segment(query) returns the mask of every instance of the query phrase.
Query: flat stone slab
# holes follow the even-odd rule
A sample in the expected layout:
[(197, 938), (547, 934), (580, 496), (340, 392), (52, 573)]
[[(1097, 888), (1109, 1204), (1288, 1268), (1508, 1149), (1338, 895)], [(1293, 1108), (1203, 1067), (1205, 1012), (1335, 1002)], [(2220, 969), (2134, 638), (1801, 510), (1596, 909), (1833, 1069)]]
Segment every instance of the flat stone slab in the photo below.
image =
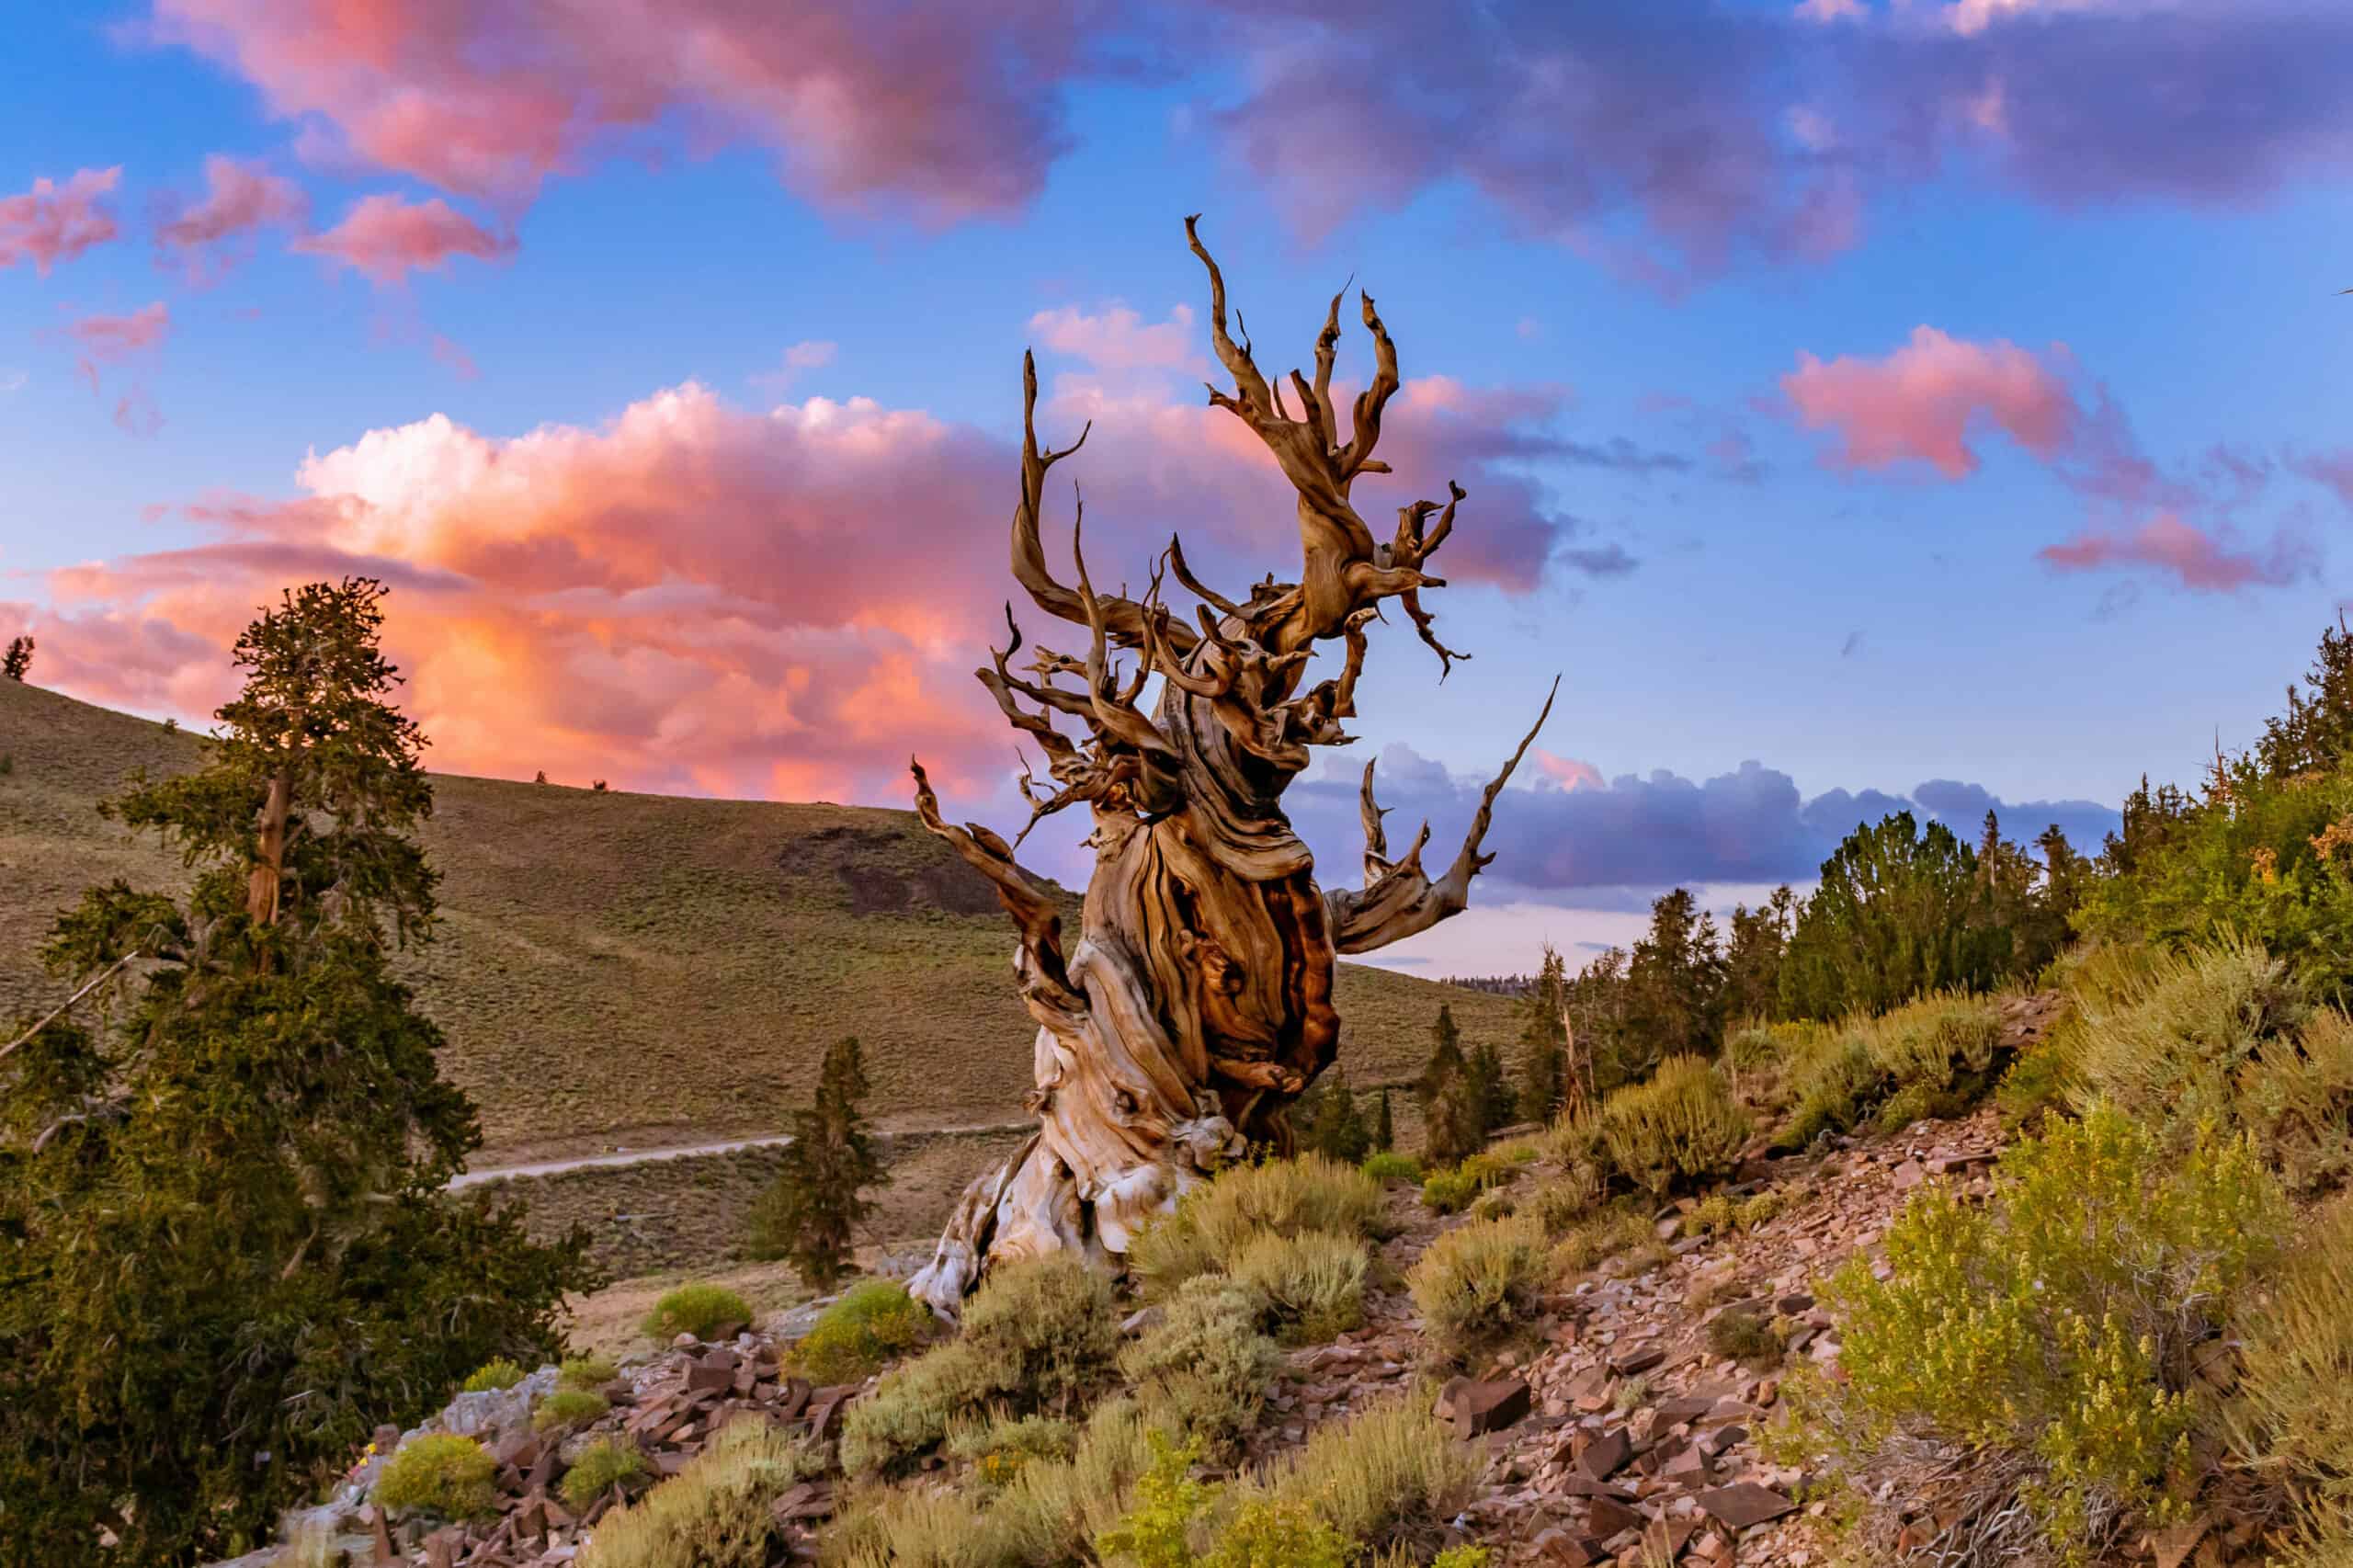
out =
[(1726, 1525), (1738, 1530), (1778, 1518), (1795, 1511), (1796, 1504), (1776, 1490), (1753, 1483), (1739, 1483), (1732, 1485), (1697, 1494), (1694, 1500), (1700, 1508)]

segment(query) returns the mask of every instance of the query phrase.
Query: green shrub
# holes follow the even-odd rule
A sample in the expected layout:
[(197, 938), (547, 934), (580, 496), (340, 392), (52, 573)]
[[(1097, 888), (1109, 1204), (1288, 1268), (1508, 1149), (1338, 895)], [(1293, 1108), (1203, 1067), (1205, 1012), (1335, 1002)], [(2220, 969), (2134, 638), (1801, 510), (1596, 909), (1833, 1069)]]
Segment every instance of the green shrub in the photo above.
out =
[(1602, 1197), (1602, 1185), (1597, 1172), (1592, 1165), (1580, 1164), (1538, 1187), (1525, 1209), (1541, 1222), (1549, 1234), (1562, 1234), (1590, 1214)]
[(1720, 1191), (1710, 1195), (1683, 1214), (1681, 1223), (1683, 1233), (1689, 1236), (1710, 1235), (1737, 1228), (1738, 1205), (1728, 1194)]
[(1363, 1317), (1363, 1284), (1370, 1259), (1362, 1242), (1319, 1232), (1289, 1236), (1267, 1233), (1253, 1239), (1232, 1262), (1228, 1276), (1259, 1302), (1263, 1316), (1279, 1335), (1292, 1343), (1310, 1343), (1331, 1339), (1359, 1325)]
[(1031, 1462), (1068, 1460), (1075, 1449), (1078, 1430), (1070, 1421), (1034, 1415), (1018, 1417), (997, 1415), (980, 1420), (963, 1419), (952, 1426), (944, 1447), (949, 1456), (972, 1464), (974, 1477), (992, 1490), (1001, 1489)]
[(1438, 1236), (1407, 1274), (1407, 1285), (1430, 1333), (1449, 1350), (1456, 1354), (1531, 1315), (1552, 1273), (1544, 1230), (1532, 1218), (1472, 1221)]
[(1167, 1295), (1194, 1275), (1220, 1271), (1251, 1237), (1263, 1231), (1289, 1236), (1314, 1230), (1343, 1236), (1372, 1236), (1381, 1227), (1381, 1182), (1359, 1169), (1309, 1153), (1297, 1159), (1238, 1165), (1188, 1191), (1172, 1212), (1155, 1219), (1133, 1239), (1127, 1256), (1129, 1266), (1154, 1299)]
[(1779, 1215), (1790, 1201), (1788, 1195), (1782, 1188), (1769, 1188), (1751, 1195), (1740, 1203), (1735, 1217), (1736, 1227), (1744, 1231), (1754, 1230)]
[[(1152, 1463), (1136, 1483), (1134, 1507), (1118, 1525), (1096, 1538), (1095, 1552), (1104, 1562), (1134, 1564), (1136, 1568), (1347, 1568), (1356, 1555), (1353, 1544), (1304, 1504), (1258, 1497), (1220, 1511), (1222, 1489), (1194, 1481), (1189, 1471), (1200, 1455), (1194, 1445), (1176, 1446), (1155, 1433), (1152, 1437)], [(1215, 1542), (1206, 1551), (1196, 1552), (1193, 1541), (1212, 1535)], [(1213, 1510), (1227, 1515), (1212, 1523)]]
[(527, 1374), (519, 1365), (512, 1359), (500, 1358), (485, 1363), (469, 1376), (461, 1386), (461, 1392), (470, 1393), (500, 1391), (510, 1387), (523, 1380)]
[(1937, 1183), (1914, 1198), (1886, 1233), (1884, 1282), (1859, 1258), (1835, 1276), (1828, 1295), (1843, 1317), (1844, 1391), (1828, 1393), (1822, 1427), (1846, 1462), (1867, 1472), (1886, 1461), (1891, 1441), (1925, 1431), (1997, 1459), (2022, 1475), (2018, 1499), (2061, 1551), (2083, 1545), (2095, 1523), (2133, 1510), (2162, 1525), (2180, 1508), (2166, 1482), (2187, 1480), (2194, 1416), (2189, 1349), (2219, 1330), (2230, 1300), (2277, 1251), (2288, 1223), (2285, 1199), (2248, 1142), (2207, 1131), (2178, 1156), (2123, 1113), (2106, 1107), (2012, 1147), (1996, 1171), (1994, 1202), (1973, 1208)]
[(609, 1409), (609, 1402), (601, 1394), (587, 1389), (558, 1389), (541, 1399), (532, 1415), (533, 1430), (542, 1433), (566, 1431), (594, 1422)]
[(804, 1336), (791, 1348), (790, 1358), (794, 1369), (820, 1385), (857, 1381), (926, 1341), (933, 1322), (929, 1310), (909, 1297), (901, 1284), (878, 1278), (857, 1284), (820, 1314)]
[(1753, 1311), (1729, 1310), (1708, 1321), (1704, 1334), (1710, 1351), (1718, 1358), (1758, 1366), (1779, 1361), (1784, 1346), (1764, 1317)]
[(1477, 1175), (1464, 1166), (1431, 1172), (1422, 1182), (1422, 1201), (1436, 1214), (1453, 1214), (1466, 1208), (1483, 1189)]
[(567, 1358), (561, 1363), (559, 1371), (560, 1382), (563, 1387), (578, 1389), (597, 1389), (614, 1381), (619, 1375), (618, 1366), (610, 1358), (592, 1355)]
[(1942, 993), (1916, 1000), (1876, 1018), (1851, 1019), (1839, 1030), (1828, 1032), (1793, 1069), (1797, 1109), (1775, 1142), (1780, 1149), (1802, 1149), (1825, 1131), (1847, 1131), (1875, 1116), (1883, 1131), (1893, 1131), (1919, 1119), (1960, 1114), (1994, 1084), (2001, 1039), (1998, 1006), (1990, 997)]
[(2353, 1022), (2334, 1008), (2315, 1008), (2308, 987), (2282, 961), (2248, 944), (2226, 944), (2154, 958), (2141, 982), (2112, 996), (2083, 998), (2078, 1102), (2106, 1099), (2152, 1125), (2173, 1127), (2178, 1139), (2205, 1120), (2252, 1132), (2270, 1160), (2301, 1187), (2343, 1174), (2348, 1164), (2348, 1128), (2353, 1128)]
[(1092, 1539), (1119, 1523), (1137, 1478), (1148, 1465), (1147, 1426), (1132, 1401), (1115, 1397), (1097, 1406), (1068, 1460), (1037, 1458), (1022, 1464), (983, 1509), (970, 1491), (943, 1493), (874, 1487), (854, 1492), (820, 1543), (821, 1560), (832, 1568), (1010, 1568), (1029, 1564), (1063, 1564), (1083, 1561)]
[(1612, 1256), (1654, 1240), (1651, 1223), (1642, 1212), (1620, 1206), (1595, 1215), (1574, 1226), (1553, 1248), (1552, 1257), (1556, 1273), (1564, 1275), (1586, 1272)]
[(1735, 1164), (1750, 1132), (1749, 1124), (1720, 1077), (1703, 1059), (1676, 1056), (1661, 1062), (1651, 1080), (1614, 1091), (1602, 1105), (1598, 1129), (1611, 1165), (1631, 1182), (1655, 1194), (1727, 1174)]
[(706, 1340), (730, 1325), (747, 1325), (754, 1315), (745, 1300), (733, 1290), (703, 1282), (677, 1287), (662, 1296), (642, 1324), (642, 1333), (665, 1343), (684, 1332), (700, 1340)]
[(1824, 1133), (1844, 1131), (1855, 1125), (1867, 1107), (1883, 1092), (1883, 1078), (1866, 1040), (1857, 1034), (1840, 1038), (1834, 1048), (1819, 1053), (1799, 1080), (1796, 1108), (1788, 1125), (1774, 1141), (1776, 1149), (1803, 1150)]
[(496, 1507), (495, 1462), (474, 1438), (437, 1433), (416, 1437), (400, 1448), (385, 1466), (375, 1485), (375, 1501), (389, 1513), (420, 1510), (455, 1520), (486, 1517)]
[(585, 1449), (563, 1477), (560, 1491), (566, 1506), (575, 1513), (584, 1512), (609, 1489), (642, 1477), (646, 1469), (644, 1457), (632, 1443), (619, 1437), (604, 1439)]
[(1120, 1352), (1118, 1370), (1155, 1421), (1200, 1442), (1211, 1452), (1222, 1454), (1255, 1424), (1264, 1403), (1266, 1386), (1279, 1361), (1279, 1350), (1260, 1328), (1259, 1305), (1247, 1290), (1221, 1276), (1203, 1275), (1188, 1281), (1165, 1306), (1162, 1321)]
[(980, 1358), (993, 1386), (1027, 1404), (1063, 1405), (1103, 1380), (1119, 1348), (1121, 1315), (1108, 1279), (1076, 1252), (1065, 1251), (993, 1268), (965, 1310), (963, 1339)]
[(2245, 1314), (2234, 1437), (2243, 1456), (2257, 1466), (2286, 1470), (2301, 1485), (2353, 1506), (2353, 1197), (2341, 1197), (2315, 1215), (2266, 1296)]
[(894, 1469), (938, 1446), (955, 1416), (972, 1411), (999, 1392), (982, 1356), (967, 1339), (957, 1339), (937, 1346), (886, 1374), (874, 1391), (847, 1406), (838, 1449), (844, 1471), (856, 1477)]
[(1397, 1181), (1417, 1184), (1423, 1179), (1420, 1162), (1413, 1156), (1392, 1151), (1382, 1151), (1372, 1154), (1362, 1162), (1360, 1167), (1364, 1174), (1381, 1183)]
[(1248, 1478), (1240, 1489), (1243, 1502), (1262, 1499), (1311, 1507), (1343, 1539), (1375, 1552), (1404, 1545), (1434, 1546), (1438, 1530), (1471, 1501), (1483, 1461), (1475, 1448), (1459, 1442), (1433, 1413), (1434, 1391), (1422, 1387), (1396, 1399), (1373, 1403), (1344, 1421), (1328, 1421), (1314, 1427), (1305, 1443)]
[(1106, 1378), (1119, 1347), (1120, 1317), (1108, 1280), (1074, 1253), (1063, 1252), (993, 1268), (966, 1308), (963, 1335), (892, 1370), (870, 1394), (848, 1406), (839, 1449), (845, 1470), (855, 1476), (895, 1469), (940, 1444), (952, 1424), (996, 1400), (1018, 1414), (1049, 1406), (1063, 1410)]
[(764, 1568), (776, 1532), (770, 1511), (775, 1499), (800, 1481), (821, 1474), (824, 1467), (821, 1451), (762, 1420), (738, 1418), (722, 1426), (682, 1471), (633, 1503), (605, 1514), (578, 1557), (579, 1568)]

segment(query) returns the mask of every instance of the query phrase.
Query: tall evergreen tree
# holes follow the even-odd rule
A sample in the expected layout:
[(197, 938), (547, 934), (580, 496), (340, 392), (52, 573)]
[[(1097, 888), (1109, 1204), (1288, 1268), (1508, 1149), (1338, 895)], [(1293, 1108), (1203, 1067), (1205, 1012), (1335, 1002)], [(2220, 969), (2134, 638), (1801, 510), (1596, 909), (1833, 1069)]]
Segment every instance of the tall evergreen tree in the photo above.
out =
[(28, 633), (12, 637), (4, 653), (0, 653), (0, 675), (17, 682), (24, 682), (28, 672), (35, 649), (35, 641)]
[(1522, 1079), (1518, 1098), (1518, 1114), (1524, 1119), (1547, 1123), (1560, 1109), (1565, 1095), (1568, 1034), (1568, 982), (1563, 958), (1549, 942), (1544, 945), (1539, 971), (1522, 1004)]
[(2265, 733), (2256, 747), (2256, 759), (2266, 778), (2279, 778), (2334, 768), (2353, 754), (2353, 633), (2348, 633), (2341, 611), (2336, 628), (2325, 628), (2302, 692), (2291, 686), (2287, 690), (2287, 712), (2266, 721)]
[(1491, 1040), (1483, 1040), (1465, 1054), (1471, 1097), (1476, 1107), (1483, 1133), (1510, 1125), (1516, 1119), (1518, 1100), (1499, 1046)]
[(1433, 1028), (1434, 1050), (1419, 1084), (1419, 1096), (1425, 1115), (1425, 1157), (1434, 1165), (1452, 1165), (1484, 1147), (1486, 1128), (1449, 1006), (1442, 1004)]
[(418, 729), (388, 700), (398, 676), (378, 649), (382, 587), (354, 578), (290, 592), (235, 644), (245, 679), (197, 773), (157, 782), (137, 778), (111, 814), (160, 835), (196, 873), (185, 900), (108, 883), (60, 918), (42, 955), (74, 997), (0, 1051), (0, 1562), (127, 1565), (231, 1556), (253, 1545), (285, 1506), (314, 1491), (379, 1423), (415, 1420), (486, 1358), (554, 1354), (561, 1298), (595, 1284), (580, 1232), (554, 1247), (530, 1242), (517, 1210), (444, 1191), (480, 1137), (472, 1107), (436, 1069), (441, 1036), (391, 971), (393, 949), (431, 936), (436, 875), (410, 835), (432, 808)]
[(1629, 1034), (1640, 1055), (1620, 1064), (1629, 1077), (1643, 1076), (1668, 1055), (1712, 1055), (1722, 1042), (1724, 959), (1714, 921), (1687, 889), (1677, 888), (1654, 902), (1651, 926), (1631, 950), (1627, 969)]
[(1769, 1017), (1777, 1008), (1779, 975), (1782, 957), (1795, 923), (1799, 902), (1790, 886), (1782, 885), (1755, 910), (1735, 904), (1725, 953), (1722, 1014), (1725, 1022)]
[(1305, 1142), (1307, 1148), (1345, 1164), (1359, 1164), (1372, 1149), (1373, 1135), (1363, 1120), (1358, 1100), (1342, 1070), (1336, 1064), (1320, 1076), (1313, 1090), (1313, 1099)]
[(1974, 853), (1940, 822), (1918, 825), (1909, 812), (1902, 811), (1871, 826), (1859, 826), (1823, 865), (1820, 886), (1800, 917), (1784, 960), (1780, 982), (1783, 1012), (1796, 1017), (1831, 1018), (1851, 1010), (1880, 1013), (1926, 992), (1947, 987), (1983, 989), (1999, 978), (2008, 945), (1973, 916), (1982, 901)]
[(827, 1050), (813, 1105), (792, 1113), (792, 1141), (782, 1150), (779, 1174), (753, 1213), (753, 1256), (790, 1260), (807, 1281), (822, 1289), (838, 1279), (849, 1267), (856, 1230), (874, 1206), (861, 1195), (867, 1188), (888, 1185), (889, 1175), (863, 1126), (862, 1103), (870, 1088), (858, 1040), (848, 1036)]
[(1394, 1148), (1394, 1129), (1389, 1087), (1385, 1085), (1380, 1090), (1378, 1115), (1373, 1135), (1373, 1146), (1376, 1152), (1389, 1152)]

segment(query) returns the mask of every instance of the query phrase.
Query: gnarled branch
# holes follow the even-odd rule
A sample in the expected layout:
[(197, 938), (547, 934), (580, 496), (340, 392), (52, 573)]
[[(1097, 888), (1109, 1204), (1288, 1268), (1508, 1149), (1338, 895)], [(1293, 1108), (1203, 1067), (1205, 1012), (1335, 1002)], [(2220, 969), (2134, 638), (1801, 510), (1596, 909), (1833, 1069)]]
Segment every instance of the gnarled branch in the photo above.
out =
[(938, 800), (918, 760), (910, 757), (918, 818), (928, 830), (948, 842), (963, 858), (995, 885), (999, 901), (1020, 930), (1028, 966), (1029, 988), (1051, 1005), (1068, 1010), (1085, 1010), (1086, 1000), (1072, 984), (1062, 947), (1060, 908), (1053, 895), (1014, 861), (1010, 846), (985, 826), (970, 823), (960, 828), (946, 824), (940, 815)]
[[(1559, 687), (1557, 676), (1539, 717), (1495, 777), (1486, 786), (1468, 833), (1449, 869), (1433, 882), (1419, 866), (1420, 839), (1407, 858), (1370, 879), (1363, 890), (1338, 890), (1326, 894), (1327, 911), (1336, 949), (1344, 953), (1369, 952), (1426, 929), (1467, 907), (1471, 881), (1495, 858), (1479, 848), (1491, 824), (1495, 801), (1546, 721)], [(1368, 767), (1362, 798), (1366, 811), (1371, 811), (1370, 771)]]

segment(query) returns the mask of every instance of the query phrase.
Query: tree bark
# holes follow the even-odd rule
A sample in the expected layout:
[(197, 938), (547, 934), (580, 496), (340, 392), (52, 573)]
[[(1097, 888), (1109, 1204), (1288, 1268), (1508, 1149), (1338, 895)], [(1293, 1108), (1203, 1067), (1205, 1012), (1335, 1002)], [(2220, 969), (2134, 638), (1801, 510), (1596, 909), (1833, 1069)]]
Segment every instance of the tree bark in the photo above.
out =
[[(1083, 935), (1066, 951), (1057, 902), (986, 827), (946, 824), (919, 762), (912, 765), (920, 818), (992, 881), (1020, 933), (1016, 979), (1039, 1028), (1033, 1049), (1037, 1133), (1008, 1160), (970, 1185), (911, 1292), (950, 1319), (988, 1266), (1069, 1248), (1114, 1267), (1138, 1229), (1192, 1185), (1255, 1143), (1290, 1151), (1289, 1105), (1336, 1056), (1341, 1023), (1331, 996), (1337, 955), (1370, 951), (1433, 926), (1464, 908), (1495, 800), (1552, 704), (1490, 783), (1461, 850), (1435, 881), (1421, 867), (1427, 824), (1404, 858), (1389, 860), (1370, 764), (1364, 772), (1365, 886), (1324, 893), (1280, 801), (1315, 746), (1345, 744), (1370, 622), (1382, 601), (1397, 597), (1445, 670), (1459, 654), (1438, 642), (1419, 592), (1445, 585), (1421, 569), (1450, 531), (1462, 491), (1401, 508), (1393, 540), (1377, 544), (1348, 496), (1358, 473), (1388, 472), (1373, 456), (1383, 405), (1399, 386), (1394, 348), (1368, 297), (1360, 313), (1375, 342), (1376, 376), (1356, 403), (1350, 440), (1340, 443), (1329, 387), (1339, 335), (1336, 295), (1316, 345), (1314, 382), (1291, 371), (1298, 419), (1227, 332), (1223, 279), (1187, 220), (1188, 240), (1210, 276), (1212, 340), (1237, 389), (1208, 394), (1264, 438), (1296, 489), (1303, 562), (1299, 584), (1261, 583), (1237, 601), (1198, 582), (1173, 540), (1140, 601), (1095, 593), (1075, 524), (1076, 586), (1059, 584), (1047, 568), (1038, 524), (1046, 471), (1070, 453), (1037, 446), (1034, 367), (1024, 358), (1025, 439), (1011, 552), (1014, 576), (1040, 609), (1087, 631), (1084, 658), (1039, 650), (1025, 674), (1012, 667), (1021, 631), (976, 676), (1044, 753), (1052, 788), (1024, 776), (1032, 822), (1075, 803), (1090, 807), (1097, 859), (1083, 903)], [(1345, 653), (1336, 678), (1303, 686), (1313, 645), (1336, 640)], [(1165, 573), (1203, 601), (1188, 628), (1159, 600)], [(1151, 715), (1135, 705), (1153, 675), (1162, 681)], [(1056, 717), (1078, 719), (1084, 736), (1064, 733)], [(1123, 680), (1116, 654), (1138, 655)]]

